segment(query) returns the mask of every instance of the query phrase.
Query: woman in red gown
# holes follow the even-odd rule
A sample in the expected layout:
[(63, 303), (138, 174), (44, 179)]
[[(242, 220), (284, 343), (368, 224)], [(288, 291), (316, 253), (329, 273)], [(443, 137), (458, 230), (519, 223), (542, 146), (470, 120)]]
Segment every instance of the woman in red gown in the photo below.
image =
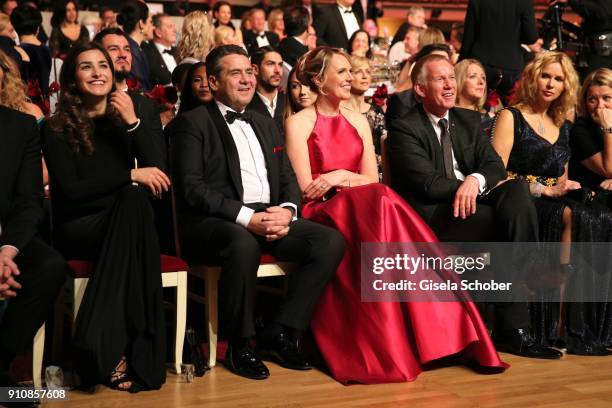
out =
[[(287, 151), (304, 197), (303, 217), (339, 229), (347, 243), (346, 252), (335, 277), (322, 297), (312, 320), (312, 330), (318, 346), (332, 375), (340, 382), (377, 383), (410, 381), (416, 378), (425, 364), (445, 357), (457, 355), (470, 362), (501, 371), (509, 366), (500, 360), (476, 307), (470, 302), (361, 302), (360, 247), (362, 242), (436, 242), (437, 238), (415, 211), (391, 189), (378, 183), (378, 172), (369, 124), (363, 115), (340, 107), (340, 102), (349, 99), (352, 79), (350, 57), (338, 49), (319, 47), (308, 54), (299, 67), (299, 79), (319, 94), (316, 104), (288, 118), (286, 124)], [(331, 189), (337, 193), (331, 198), (326, 200)]]

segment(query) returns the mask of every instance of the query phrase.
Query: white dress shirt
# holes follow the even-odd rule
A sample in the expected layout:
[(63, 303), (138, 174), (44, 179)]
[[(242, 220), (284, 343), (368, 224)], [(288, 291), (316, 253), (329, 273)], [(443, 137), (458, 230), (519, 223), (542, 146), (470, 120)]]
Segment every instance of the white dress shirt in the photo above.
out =
[[(260, 32), (262, 33), (256, 33), (256, 39), (258, 47), (259, 48), (265, 47), (266, 46), (270, 46), (270, 44), (266, 35), (265, 36), (265, 32)], [(262, 36), (263, 34), (263, 38)]]
[[(237, 149), (240, 163), (240, 170), (243, 189), (243, 196), (242, 201), (247, 204), (252, 203), (259, 203), (270, 204), (270, 189), (265, 158), (263, 151), (255, 132), (250, 124), (241, 120), (235, 120), (231, 125), (226, 121)], [(248, 225), (254, 213), (253, 209), (243, 206), (239, 212), (235, 222), (246, 228)], [(216, 102), (224, 119), (227, 111), (235, 111), (217, 100)], [(291, 207), (294, 211), (294, 220), (297, 213), (297, 205), (292, 203), (281, 203), (280, 207)]]
[[(443, 117), (438, 117), (426, 111), (427, 116), (431, 123), (439, 143), (441, 144), (441, 136), (442, 130), (438, 124), (441, 119), (446, 119), (446, 120), (450, 129), (449, 111), (447, 111)], [(465, 176), (460, 170), (457, 161), (455, 157), (454, 150), (452, 150), (453, 168), (455, 176), (459, 180), (465, 180)], [(478, 180), (480, 194), (486, 190), (486, 180), (482, 174), (478, 173), (469, 174), (474, 177)], [(452, 139), (452, 133), (451, 136)]]
[[(337, 6), (339, 10), (346, 30), (347, 36), (350, 39), (354, 32), (358, 31), (360, 28), (357, 18), (351, 8), (346, 8), (338, 4)], [(345, 10), (350, 10), (350, 13), (345, 13)]]
[(173, 72), (177, 65), (176, 61), (172, 55), (166, 52), (164, 52), (165, 50), (170, 51), (172, 50), (159, 43), (155, 42), (154, 41), (155, 46), (162, 57), (167, 69), (171, 73)]
[(274, 117), (275, 111), (277, 105), (278, 91), (277, 91), (272, 101), (271, 101), (261, 93), (257, 92), (257, 94), (261, 99), (266, 107), (269, 113), (272, 118)]

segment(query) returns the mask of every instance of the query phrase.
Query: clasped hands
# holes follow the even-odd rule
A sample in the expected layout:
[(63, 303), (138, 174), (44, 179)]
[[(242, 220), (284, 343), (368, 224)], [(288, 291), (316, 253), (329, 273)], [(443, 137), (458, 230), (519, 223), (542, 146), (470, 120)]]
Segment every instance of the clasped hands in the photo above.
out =
[(347, 181), (347, 176), (343, 170), (337, 170), (321, 175), (312, 181), (303, 191), (303, 197), (307, 200), (317, 200), (324, 196), (331, 189), (342, 184), (342, 182)]
[(274, 241), (283, 238), (288, 234), (290, 229), (289, 225), (293, 217), (293, 213), (291, 209), (278, 206), (272, 206), (267, 208), (265, 212), (258, 212), (253, 214), (249, 223), (247, 229), (255, 234), (265, 237), (267, 241)]
[(15, 276), (21, 275), (18, 267), (14, 260), (17, 255), (17, 251), (11, 247), (3, 247), (0, 251), (0, 297), (14, 297), (18, 294), (14, 291), (22, 288), (21, 285), (15, 280)]

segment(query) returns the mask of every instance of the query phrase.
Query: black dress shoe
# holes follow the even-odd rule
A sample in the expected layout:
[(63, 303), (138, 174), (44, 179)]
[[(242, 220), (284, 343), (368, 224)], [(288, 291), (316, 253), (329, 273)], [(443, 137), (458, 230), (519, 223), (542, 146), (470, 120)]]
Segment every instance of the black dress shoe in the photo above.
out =
[(284, 330), (282, 331), (275, 336), (267, 339), (263, 338), (258, 338), (257, 343), (257, 350), (262, 359), (274, 362), (283, 367), (288, 369), (299, 370), (308, 370), (312, 369), (312, 366), (301, 354), (298, 347), (297, 341), (292, 341)]
[(530, 358), (551, 359), (560, 359), (563, 355), (560, 351), (539, 344), (532, 338), (527, 329), (516, 329), (497, 333), (496, 333), (494, 341), (498, 351), (504, 352)]
[(266, 379), (270, 376), (268, 368), (265, 365), (253, 352), (248, 346), (246, 346), (236, 350), (230, 345), (227, 349), (226, 353), (225, 364), (228, 369), (237, 375), (256, 380)]

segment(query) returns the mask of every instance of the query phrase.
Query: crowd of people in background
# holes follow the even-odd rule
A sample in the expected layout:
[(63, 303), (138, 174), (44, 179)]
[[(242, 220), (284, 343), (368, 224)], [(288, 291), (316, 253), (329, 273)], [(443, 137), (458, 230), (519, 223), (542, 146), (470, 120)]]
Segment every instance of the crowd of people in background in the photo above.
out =
[[(17, 385), (7, 371), (14, 357), (31, 347), (32, 338), (51, 310), (69, 268), (64, 259), (94, 260), (94, 267), (75, 325), (71, 351), (80, 386), (87, 389), (101, 383), (122, 391), (158, 390), (165, 382), (166, 341), (159, 254), (175, 252), (173, 235), (171, 201), (176, 203), (177, 237), (186, 262), (220, 266), (219, 298), (223, 337), (229, 342), (224, 364), (236, 375), (261, 380), (271, 375), (263, 361), (272, 361), (291, 370), (310, 370), (314, 365), (301, 347), (303, 334), (309, 330), (329, 372), (339, 382), (379, 383), (413, 381), (428, 364), (447, 357), (502, 373), (508, 366), (497, 354), (502, 351), (530, 358), (559, 359), (565, 354), (608, 355), (612, 349), (612, 298), (597, 303), (551, 302), (537, 294), (530, 300), (493, 304), (494, 321), (482, 318), (477, 307), (460, 293), (450, 302), (361, 302), (360, 245), (364, 242), (553, 242), (563, 244), (555, 268), (562, 277), (558, 291), (580, 278), (573, 263), (573, 242), (612, 242), (612, 53), (612, 7), (608, 1), (560, 0), (585, 19), (585, 29), (609, 45), (589, 49), (591, 66), (578, 69), (565, 52), (542, 49), (532, 1), (469, 1), (465, 21), (452, 26), (450, 34), (428, 23), (426, 9), (411, 5), (404, 21), (382, 52), (377, 43), (380, 1), (338, 0), (333, 4), (315, 5), (309, 0), (286, 0), (277, 8), (264, 0), (237, 19), (231, 2), (217, 1), (210, 11), (194, 10), (183, 16), (181, 27), (170, 14), (152, 14), (144, 1), (126, 0), (116, 8), (101, 8), (97, 17), (80, 18), (77, 0), (54, 1), (50, 34), (46, 36), (39, 1), (0, 1), (0, 297), (10, 301), (0, 320), (0, 387)], [(285, 297), (259, 327), (255, 321), (256, 275), (262, 253), (295, 265)], [(388, 96), (373, 83), (374, 55), (398, 69)], [(508, 260), (518, 269), (527, 268), (531, 257), (521, 254)], [(40, 238), (42, 220), (52, 220), (52, 240)], [(431, 278), (444, 281), (443, 271)]]

